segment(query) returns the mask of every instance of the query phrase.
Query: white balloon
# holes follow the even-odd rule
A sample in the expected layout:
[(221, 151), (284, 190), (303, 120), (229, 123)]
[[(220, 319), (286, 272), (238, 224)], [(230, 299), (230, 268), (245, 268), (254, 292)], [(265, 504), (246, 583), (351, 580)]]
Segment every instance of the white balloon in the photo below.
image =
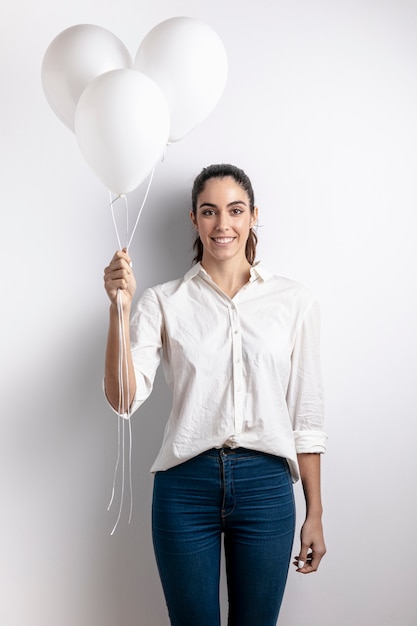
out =
[(49, 104), (55, 113), (70, 129), (74, 131), (74, 120), (75, 110), (80, 96), (87, 85), (98, 76), (112, 69), (131, 68), (133, 64), (130, 54), (124, 45), (115, 35), (105, 28), (88, 24), (81, 24), (69, 28), (60, 33), (50, 44), (45, 53), (42, 64), (41, 75), (43, 89)]
[(169, 107), (164, 95), (160, 89), (148, 76), (132, 69), (112, 70), (99, 76), (86, 87), (79, 100), (75, 116), (75, 134), (82, 154), (87, 162), (109, 190), (119, 195), (133, 191), (148, 175), (161, 157), (168, 142), (170, 123)]
[(176, 17), (161, 22), (148, 33), (138, 48), (134, 64), (135, 68), (151, 77), (161, 88), (169, 103), (171, 114), (171, 122), (170, 141), (176, 141), (180, 139), (207, 117), (217, 104), (223, 92), (227, 80), (228, 62), (225, 48), (220, 38), (212, 28), (204, 23), (189, 17)]

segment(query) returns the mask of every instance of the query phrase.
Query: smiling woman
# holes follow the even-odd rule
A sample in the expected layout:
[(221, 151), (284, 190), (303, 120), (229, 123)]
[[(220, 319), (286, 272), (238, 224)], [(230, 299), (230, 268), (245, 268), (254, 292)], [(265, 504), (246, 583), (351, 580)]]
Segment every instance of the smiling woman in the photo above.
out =
[[(172, 626), (220, 626), (219, 588), (221, 542), (224, 535), (229, 605), (229, 626), (275, 626), (284, 593), (294, 537), (295, 515), (292, 483), (301, 478), (306, 499), (307, 516), (302, 528), (300, 553), (295, 558), (296, 571), (305, 574), (316, 571), (325, 552), (320, 487), (320, 453), (325, 451), (326, 436), (323, 430), (323, 400), (319, 355), (319, 309), (315, 298), (302, 284), (270, 274), (262, 264), (255, 261), (257, 239), (253, 229), (258, 213), (250, 180), (242, 170), (231, 165), (214, 165), (204, 169), (194, 182), (190, 217), (198, 233), (196, 262), (183, 278), (145, 290), (130, 320), (135, 281), (127, 251), (117, 251), (105, 272), (105, 286), (111, 302), (105, 373), (106, 396), (114, 409), (120, 413), (120, 385), (130, 386), (132, 403), (121, 408), (130, 416), (150, 395), (157, 368), (162, 357), (166, 379), (173, 392), (173, 403), (159, 454), (150, 470), (155, 474), (152, 517), (154, 549)], [(119, 360), (119, 314), (123, 317), (127, 355), (126, 381), (120, 381)]]
[[(234, 201), (230, 200), (232, 207), (235, 201), (236, 207), (236, 214), (245, 209), (252, 215), (250, 230), (246, 240), (245, 255), (250, 265), (252, 265), (255, 259), (256, 253), (257, 235), (251, 227), (256, 223), (258, 215), (258, 210), (255, 206), (254, 194), (251, 182), (248, 176), (240, 169), (232, 165), (227, 164), (211, 165), (203, 169), (199, 176), (195, 179), (192, 191), (192, 209), (191, 218), (198, 232), (197, 219), (197, 206), (200, 194), (203, 192), (208, 193), (212, 185), (221, 184), (225, 182), (229, 185), (224, 185), (225, 191), (227, 186), (230, 188), (229, 194), (233, 197), (233, 190), (238, 198)], [(194, 244), (196, 251), (195, 262), (199, 262), (202, 260), (204, 247), (200, 236), (198, 236)], [(208, 208), (216, 208), (216, 205), (210, 207), (210, 203), (206, 202)], [(211, 190), (215, 193), (215, 187)]]
[(246, 247), (251, 230), (256, 221), (258, 212), (257, 207), (251, 207), (247, 192), (231, 176), (210, 178), (199, 195), (197, 205), (191, 213), (191, 218), (198, 233), (202, 249), (201, 263), (207, 270), (209, 274), (213, 276), (213, 271), (217, 274), (223, 288), (228, 295), (232, 297), (236, 292), (249, 278), (250, 261), (246, 257)]
[(219, 286), (231, 297), (249, 280), (249, 270), (255, 259), (257, 238), (253, 229), (258, 217), (258, 209), (254, 203), (254, 194), (250, 180), (243, 171), (233, 165), (221, 164), (204, 168), (195, 181), (192, 193), (193, 206), (190, 215), (198, 236), (194, 245), (197, 250), (195, 261), (201, 263)]

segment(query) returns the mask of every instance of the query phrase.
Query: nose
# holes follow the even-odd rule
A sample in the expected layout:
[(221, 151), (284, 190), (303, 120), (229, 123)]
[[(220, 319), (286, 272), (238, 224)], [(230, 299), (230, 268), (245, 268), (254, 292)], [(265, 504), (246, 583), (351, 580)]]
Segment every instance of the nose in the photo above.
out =
[(227, 231), (229, 228), (228, 218), (228, 214), (225, 212), (220, 212), (217, 219), (216, 228), (217, 231)]

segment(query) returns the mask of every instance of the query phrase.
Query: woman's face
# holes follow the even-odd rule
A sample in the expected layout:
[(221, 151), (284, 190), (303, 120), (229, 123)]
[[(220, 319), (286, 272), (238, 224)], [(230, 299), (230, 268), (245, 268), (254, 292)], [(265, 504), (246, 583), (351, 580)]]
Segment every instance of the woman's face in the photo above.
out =
[(220, 262), (231, 259), (246, 260), (245, 249), (250, 230), (257, 220), (257, 207), (251, 212), (248, 194), (231, 176), (221, 178), (212, 178), (207, 181), (203, 190), (197, 198), (196, 215), (191, 211), (191, 218), (199, 234), (203, 247), (203, 261)]

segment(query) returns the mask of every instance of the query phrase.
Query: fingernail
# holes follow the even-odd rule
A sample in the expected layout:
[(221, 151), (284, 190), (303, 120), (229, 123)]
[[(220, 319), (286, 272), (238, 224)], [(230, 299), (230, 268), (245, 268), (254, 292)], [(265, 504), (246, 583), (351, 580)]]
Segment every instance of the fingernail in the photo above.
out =
[(304, 561), (300, 560), (298, 562), (298, 567), (299, 569), (303, 568), (305, 564)]

